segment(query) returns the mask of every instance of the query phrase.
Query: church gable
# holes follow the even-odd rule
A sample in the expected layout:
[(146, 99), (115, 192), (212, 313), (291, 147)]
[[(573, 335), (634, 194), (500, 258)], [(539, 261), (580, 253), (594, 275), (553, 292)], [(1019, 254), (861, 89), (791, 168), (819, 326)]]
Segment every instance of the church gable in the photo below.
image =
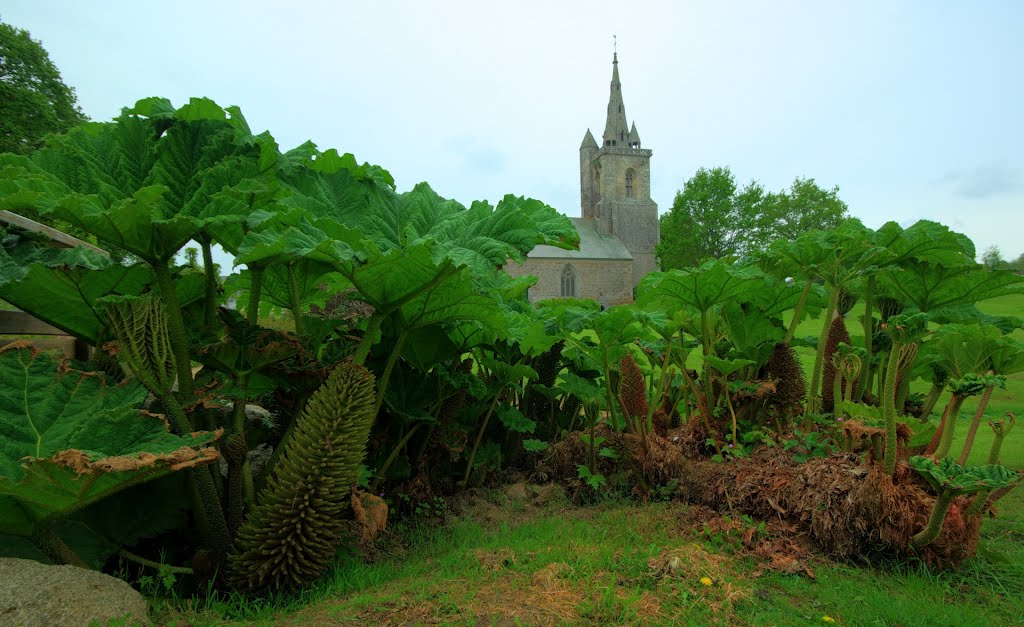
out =
[(554, 298), (570, 297), (590, 299), (607, 306), (633, 302), (632, 261), (628, 259), (578, 259), (536, 258), (530, 257), (521, 264), (510, 261), (504, 270), (512, 277), (530, 275), (537, 277), (537, 283), (528, 291), (528, 298), (532, 302)]

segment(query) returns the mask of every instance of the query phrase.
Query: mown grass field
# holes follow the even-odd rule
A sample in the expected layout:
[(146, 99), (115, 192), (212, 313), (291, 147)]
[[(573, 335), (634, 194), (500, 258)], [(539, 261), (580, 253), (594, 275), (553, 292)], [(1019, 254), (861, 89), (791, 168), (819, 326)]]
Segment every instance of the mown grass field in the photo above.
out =
[[(162, 606), (157, 619), (172, 625), (183, 618), (193, 624), (557, 625), (562, 624), (761, 625), (803, 625), (818, 624), (931, 626), (994, 626), (1024, 624), (1024, 491), (1018, 488), (1000, 502), (997, 518), (984, 522), (978, 556), (955, 570), (935, 573), (918, 564), (868, 566), (837, 562), (816, 555), (798, 575), (767, 570), (754, 558), (741, 555), (739, 538), (706, 530), (698, 509), (679, 503), (638, 504), (619, 499), (587, 507), (570, 506), (558, 491), (519, 487), (480, 494), (452, 506), (444, 526), (410, 520), (391, 533), (373, 564), (352, 556), (342, 557), (324, 578), (298, 596), (281, 596), (260, 601), (216, 597)], [(987, 415), (994, 418), (1011, 410), (1024, 420), (1024, 375), (1018, 374), (993, 395)], [(1024, 470), (1024, 426), (1018, 426), (1004, 444), (1002, 459), (1010, 467)], [(1024, 314), (1024, 295), (980, 304), (988, 313)], [(970, 463), (983, 463), (993, 436), (984, 426), (976, 441)], [(802, 323), (799, 334), (814, 335), (821, 321)], [(958, 451), (966, 428), (962, 422), (952, 451)], [(962, 416), (968, 421), (976, 405), (966, 403)], [(756, 521), (739, 521), (740, 528), (756, 528)]]

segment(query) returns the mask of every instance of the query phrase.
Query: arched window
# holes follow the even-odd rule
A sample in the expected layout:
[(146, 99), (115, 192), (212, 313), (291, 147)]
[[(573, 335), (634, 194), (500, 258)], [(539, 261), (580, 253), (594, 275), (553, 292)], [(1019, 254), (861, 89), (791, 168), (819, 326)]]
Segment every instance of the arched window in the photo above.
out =
[(561, 275), (561, 297), (577, 297), (576, 284), (576, 272), (574, 268), (571, 264), (567, 264), (563, 268)]
[(625, 194), (627, 198), (633, 198), (634, 171), (630, 169), (626, 171), (625, 184)]

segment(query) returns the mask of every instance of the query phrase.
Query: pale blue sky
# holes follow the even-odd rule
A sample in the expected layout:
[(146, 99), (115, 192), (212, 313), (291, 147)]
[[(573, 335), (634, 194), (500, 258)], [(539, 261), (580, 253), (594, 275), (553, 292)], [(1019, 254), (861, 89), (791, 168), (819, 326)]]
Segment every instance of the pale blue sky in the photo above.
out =
[(612, 33), (616, 33), (627, 118), (636, 123), (645, 147), (652, 149), (652, 196), (665, 213), (676, 191), (700, 166), (728, 165), (742, 182), (755, 178), (772, 190), (787, 186), (797, 175), (812, 177), (824, 186), (838, 185), (853, 214), (875, 228), (887, 220), (936, 219), (973, 237), (979, 252), (995, 243), (1009, 259), (1024, 252), (1024, 1), (701, 2), (340, 2), (100, 1), (6, 0), (0, 18), (40, 38), (91, 118), (104, 120), (143, 96), (160, 95), (182, 104), (190, 96), (209, 96), (223, 105), (239, 104), (255, 131), (269, 129), (285, 149), (309, 139), (389, 168), (403, 191), (425, 179), (441, 194), (467, 203), (511, 193), (536, 197), (571, 215), (579, 215), (578, 148), (586, 129), (602, 132), (610, 78)]

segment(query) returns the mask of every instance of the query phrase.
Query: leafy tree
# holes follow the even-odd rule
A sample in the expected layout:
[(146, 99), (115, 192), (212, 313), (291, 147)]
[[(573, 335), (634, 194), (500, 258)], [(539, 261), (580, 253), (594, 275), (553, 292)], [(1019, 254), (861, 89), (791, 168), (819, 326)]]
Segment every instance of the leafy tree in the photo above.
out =
[(1024, 254), (1020, 254), (1015, 260), (1007, 262), (1006, 268), (1012, 272), (1016, 274), (1024, 274)]
[(700, 168), (677, 194), (670, 211), (661, 218), (662, 239), (657, 248), (657, 254), (663, 270), (698, 267), (704, 261), (743, 254), (749, 247), (751, 240), (765, 230), (763, 206), (766, 194), (762, 186), (753, 181), (741, 189), (737, 187), (734, 176), (728, 167), (717, 167), (712, 169)]
[(770, 239), (760, 244), (769, 244), (776, 239), (792, 240), (812, 229), (830, 230), (837, 227), (848, 215), (848, 207), (838, 196), (838, 185), (829, 190), (819, 187), (812, 178), (797, 177), (788, 190), (770, 194), (764, 204), (765, 218), (772, 225), (769, 231)]
[(1001, 269), (1008, 264), (1007, 262), (1003, 257), (999, 247), (995, 245), (992, 245), (986, 248), (982, 256), (982, 264), (989, 270), (996, 270)]
[(813, 229), (829, 230), (837, 227), (848, 216), (848, 207), (838, 196), (838, 187), (827, 190), (818, 186), (812, 178), (797, 177), (789, 188), (776, 193), (770, 193), (754, 180), (741, 189), (737, 187), (734, 176), (727, 166), (709, 169), (701, 168), (677, 194), (671, 210), (661, 218), (662, 241), (656, 251), (664, 269), (695, 267), (710, 259), (742, 255), (765, 249), (776, 239), (792, 240)]
[(65, 85), (58, 70), (39, 41), (33, 40), (27, 31), (0, 22), (0, 152), (26, 154), (41, 146), (44, 135), (62, 132), (87, 120), (78, 106), (73, 88)]

